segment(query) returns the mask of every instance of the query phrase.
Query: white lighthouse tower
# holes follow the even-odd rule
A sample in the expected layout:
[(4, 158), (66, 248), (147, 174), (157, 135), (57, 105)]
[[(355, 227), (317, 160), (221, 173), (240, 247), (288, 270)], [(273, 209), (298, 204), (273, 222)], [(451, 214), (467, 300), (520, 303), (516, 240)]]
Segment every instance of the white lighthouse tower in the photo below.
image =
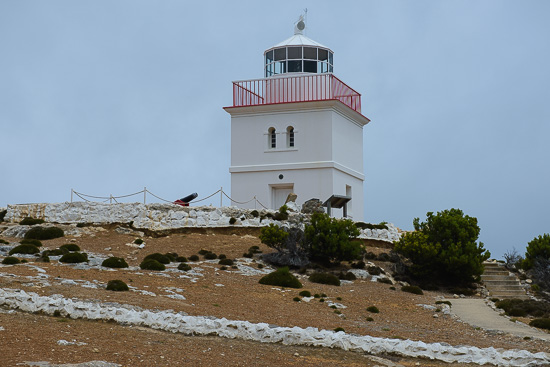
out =
[[(264, 78), (233, 82), (233, 106), (224, 108), (231, 116), (231, 196), (236, 202), (245, 201), (255, 196), (260, 203), (272, 209), (277, 209), (284, 204), (289, 193), (297, 193), (297, 205), (315, 197), (326, 204), (341, 202), (347, 202), (347, 216), (359, 221), (363, 219), (364, 200), (363, 195), (363, 128), (370, 120), (361, 114), (361, 96), (333, 74), (333, 51), (303, 35), (306, 24), (301, 16), (295, 25), (294, 36), (266, 50), (264, 54)], [(255, 201), (240, 206), (254, 208)], [(334, 214), (345, 213), (332, 210)]]

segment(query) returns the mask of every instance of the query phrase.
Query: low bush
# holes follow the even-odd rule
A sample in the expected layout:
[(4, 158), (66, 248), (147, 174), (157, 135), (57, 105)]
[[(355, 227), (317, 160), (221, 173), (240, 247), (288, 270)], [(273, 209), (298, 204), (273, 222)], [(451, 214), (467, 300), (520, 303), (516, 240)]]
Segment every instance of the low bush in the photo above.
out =
[(225, 259), (228, 257), (224, 254), (220, 254), (219, 256), (218, 254), (218, 259), (223, 260), (221, 259)]
[(198, 251), (199, 256), (200, 255), (204, 255), (203, 256), (206, 254), (212, 252), (209, 250), (202, 249)]
[(28, 217), (25, 218), (18, 223), (21, 225), (32, 225), (45, 223), (43, 219)]
[(20, 262), (20, 260), (18, 258), (9, 256), (7, 257), (6, 257), (2, 260), (2, 264), (8, 265), (19, 264)]
[(7, 214), (7, 209), (0, 211), (0, 222), (3, 222), (6, 214)]
[(367, 316), (366, 321), (371, 322), (375, 321), (374, 320), (372, 317), (368, 317)]
[(368, 252), (365, 254), (365, 258), (369, 260), (375, 260), (377, 257), (377, 255), (372, 252)]
[(134, 240), (134, 244), (140, 245), (144, 243), (144, 240), (140, 238), (138, 238)]
[(234, 225), (237, 221), (237, 219), (233, 217), (231, 217), (229, 221), (230, 226), (231, 225)]
[(351, 267), (355, 269), (364, 269), (366, 265), (364, 261), (361, 260), (361, 261), (356, 262), (351, 264)]
[(217, 259), (217, 255), (215, 253), (209, 252), (204, 255), (204, 258), (208, 260), (212, 260)]
[(260, 246), (255, 245), (253, 246), (251, 246), (248, 250), (248, 252), (256, 254), (261, 253), (262, 253), (262, 252), (259, 247)]
[(47, 263), (51, 262), (50, 261), (50, 260), (49, 256), (42, 254), (41, 255), (38, 260), (39, 261)]
[(288, 207), (285, 205), (284, 205), (280, 207), (278, 213), (277, 211), (273, 217), (274, 220), (280, 221), (287, 220), (289, 215), (288, 214)]
[(341, 283), (339, 278), (332, 274), (319, 272), (314, 272), (316, 273), (311, 274), (309, 278), (310, 281), (316, 283), (325, 284), (329, 285), (340, 286), (340, 282)]
[(192, 262), (197, 261), (199, 260), (199, 257), (196, 255), (192, 255), (189, 257), (189, 261), (194, 261)]
[(305, 297), (311, 297), (311, 295), (310, 291), (304, 290), (305, 291), (301, 291), (299, 294), (300, 296)]
[(169, 252), (164, 254), (170, 261), (171, 262), (176, 262), (177, 257), (178, 259), (178, 254), (174, 252)]
[(377, 282), (385, 284), (392, 285), (393, 283), (389, 278), (383, 277), (379, 277), (378, 279), (377, 277)]
[(41, 241), (34, 239), (24, 239), (20, 241), (20, 244), (31, 244), (37, 247), (41, 247), (42, 245)]
[(179, 256), (176, 258), (176, 262), (186, 262), (189, 260), (185, 257), (183, 256)]
[(447, 304), (448, 306), (452, 306), (452, 303), (449, 301), (442, 301), (440, 300), (435, 302), (436, 305), (443, 304)]
[(150, 258), (150, 259), (143, 260), (140, 265), (140, 268), (144, 270), (162, 271), (166, 269), (165, 265), (154, 259)]
[(155, 260), (158, 262), (162, 264), (169, 264), (170, 262), (170, 258), (160, 253), (153, 253), (148, 255), (144, 258), (144, 262), (146, 260)]
[(341, 272), (339, 275), (339, 279), (344, 280), (352, 281), (357, 279), (354, 273), (347, 271), (349, 272), (345, 272), (347, 273)]
[(378, 308), (375, 306), (370, 306), (365, 309), (369, 312), (374, 313), (378, 313), (380, 312)]
[(264, 265), (260, 263), (258, 263), (257, 266), (258, 269), (263, 269), (264, 267)]
[(101, 266), (111, 268), (127, 268), (129, 267), (125, 259), (118, 257), (109, 257), (102, 262)]
[(302, 301), (301, 300), (300, 297), (295, 297), (294, 296), (293, 301), (298, 302)]
[(31, 244), (20, 244), (9, 251), (9, 255), (16, 254), (33, 254), (38, 253), (41, 251), (35, 245)]
[(281, 267), (275, 271), (266, 275), (260, 279), (259, 284), (273, 285), (282, 287), (295, 288), (302, 288), (302, 284), (294, 275), (290, 273), (288, 267)]
[(463, 288), (453, 288), (449, 289), (449, 293), (460, 294), (458, 295), (462, 294), (466, 296), (471, 296), (475, 294), (475, 290), (469, 289), (470, 288), (465, 288), (461, 287)]
[(387, 230), (388, 229), (387, 224), (386, 222), (382, 222), (378, 224), (374, 224), (362, 222), (356, 222), (355, 224), (358, 228), (363, 229), (378, 229), (382, 230), (385, 229)]
[(544, 318), (550, 317), (550, 304), (543, 301), (530, 300), (510, 299), (505, 299), (500, 301), (495, 302), (496, 307), (503, 309), (506, 313), (510, 316), (520, 317), (530, 315), (535, 317)]
[(230, 266), (234, 264), (233, 260), (225, 258), (220, 260), (219, 260), (218, 264), (221, 265)]
[(402, 291), (410, 293), (419, 295), (423, 295), (423, 292), (421, 288), (417, 286), (405, 286), (401, 287), (401, 289)]
[(390, 255), (386, 253), (381, 253), (377, 256), (377, 260), (383, 262), (390, 262)]
[(345, 332), (345, 329), (341, 327), (338, 327), (333, 330), (336, 332)]
[(61, 228), (53, 227), (48, 227), (46, 228), (38, 226), (32, 228), (25, 234), (24, 238), (28, 239), (47, 240), (52, 239), (59, 238), (64, 236), (64, 232)]
[(538, 318), (540, 319), (535, 319), (530, 322), (529, 325), (535, 327), (539, 328), (544, 329), (550, 330), (550, 318)]
[(374, 275), (377, 276), (381, 274), (381, 268), (377, 266), (369, 266), (367, 269), (370, 275)]
[(60, 262), (67, 263), (80, 263), (88, 261), (88, 257), (86, 253), (74, 252), (69, 252), (71, 253), (64, 254), (59, 260)]
[(69, 251), (58, 248), (59, 249), (50, 250), (46, 250), (42, 252), (42, 256), (61, 256), (65, 254), (69, 253)]
[(9, 244), (9, 242), (3, 239), (0, 239), (0, 244)]
[(129, 288), (125, 282), (121, 280), (109, 280), (106, 288), (107, 290), (116, 291), (127, 291), (130, 289)]
[(61, 246), (60, 245), (59, 249), (64, 250), (64, 249), (70, 252), (74, 252), (79, 251), (81, 250), (79, 246), (75, 244), (65, 244)]
[(178, 270), (187, 271), (188, 271), (192, 269), (191, 266), (186, 263), (180, 263), (178, 266)]
[(256, 210), (252, 210), (250, 213), (252, 216), (256, 218), (259, 217), (259, 212)]
[(247, 252), (249, 253), (244, 253), (242, 256), (246, 258), (253, 258), (254, 254), (253, 256), (253, 253)]

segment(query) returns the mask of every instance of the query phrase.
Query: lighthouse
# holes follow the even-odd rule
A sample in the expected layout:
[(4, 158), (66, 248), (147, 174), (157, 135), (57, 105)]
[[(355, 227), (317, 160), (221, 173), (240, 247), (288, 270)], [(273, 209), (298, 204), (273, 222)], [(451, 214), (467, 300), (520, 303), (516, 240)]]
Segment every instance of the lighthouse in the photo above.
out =
[[(312, 198), (320, 199), (334, 216), (346, 216), (358, 221), (363, 220), (364, 205), (363, 182), (363, 128), (370, 120), (361, 113), (361, 95), (334, 75), (334, 54), (331, 49), (305, 36), (306, 23), (301, 16), (294, 26), (293, 36), (267, 49), (264, 53), (263, 78), (237, 81), (233, 81), (233, 105), (224, 108), (231, 116), (231, 198), (241, 207), (253, 208), (259, 204), (272, 209), (277, 209), (282, 206), (290, 193), (298, 194), (296, 203), (300, 205)], [(253, 197), (258, 200), (243, 203)]]

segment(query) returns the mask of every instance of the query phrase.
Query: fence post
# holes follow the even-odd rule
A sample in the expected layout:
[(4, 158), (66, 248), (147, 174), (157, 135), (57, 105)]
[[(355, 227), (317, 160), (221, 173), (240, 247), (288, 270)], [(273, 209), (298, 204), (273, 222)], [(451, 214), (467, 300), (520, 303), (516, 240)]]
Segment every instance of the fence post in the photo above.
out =
[(112, 198), (113, 198), (112, 194), (110, 194), (110, 198), (109, 201), (110, 199), (110, 204), (112, 204)]
[(220, 208), (224, 207), (223, 206), (223, 202), (222, 204), (223, 198), (223, 187), (221, 187), (220, 190)]
[(73, 201), (73, 190), (71, 187), (71, 204)]
[(147, 190), (145, 186), (144, 188), (144, 204), (146, 204), (146, 194)]

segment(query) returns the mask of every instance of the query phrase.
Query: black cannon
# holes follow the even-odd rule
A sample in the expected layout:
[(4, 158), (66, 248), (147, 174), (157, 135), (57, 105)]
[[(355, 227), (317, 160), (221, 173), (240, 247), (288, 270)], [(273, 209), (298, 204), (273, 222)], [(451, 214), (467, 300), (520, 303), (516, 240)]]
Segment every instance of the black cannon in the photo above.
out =
[(197, 193), (193, 193), (183, 198), (174, 201), (174, 205), (175, 204), (183, 206), (189, 206), (189, 202), (193, 200), (198, 197), (198, 195)]

